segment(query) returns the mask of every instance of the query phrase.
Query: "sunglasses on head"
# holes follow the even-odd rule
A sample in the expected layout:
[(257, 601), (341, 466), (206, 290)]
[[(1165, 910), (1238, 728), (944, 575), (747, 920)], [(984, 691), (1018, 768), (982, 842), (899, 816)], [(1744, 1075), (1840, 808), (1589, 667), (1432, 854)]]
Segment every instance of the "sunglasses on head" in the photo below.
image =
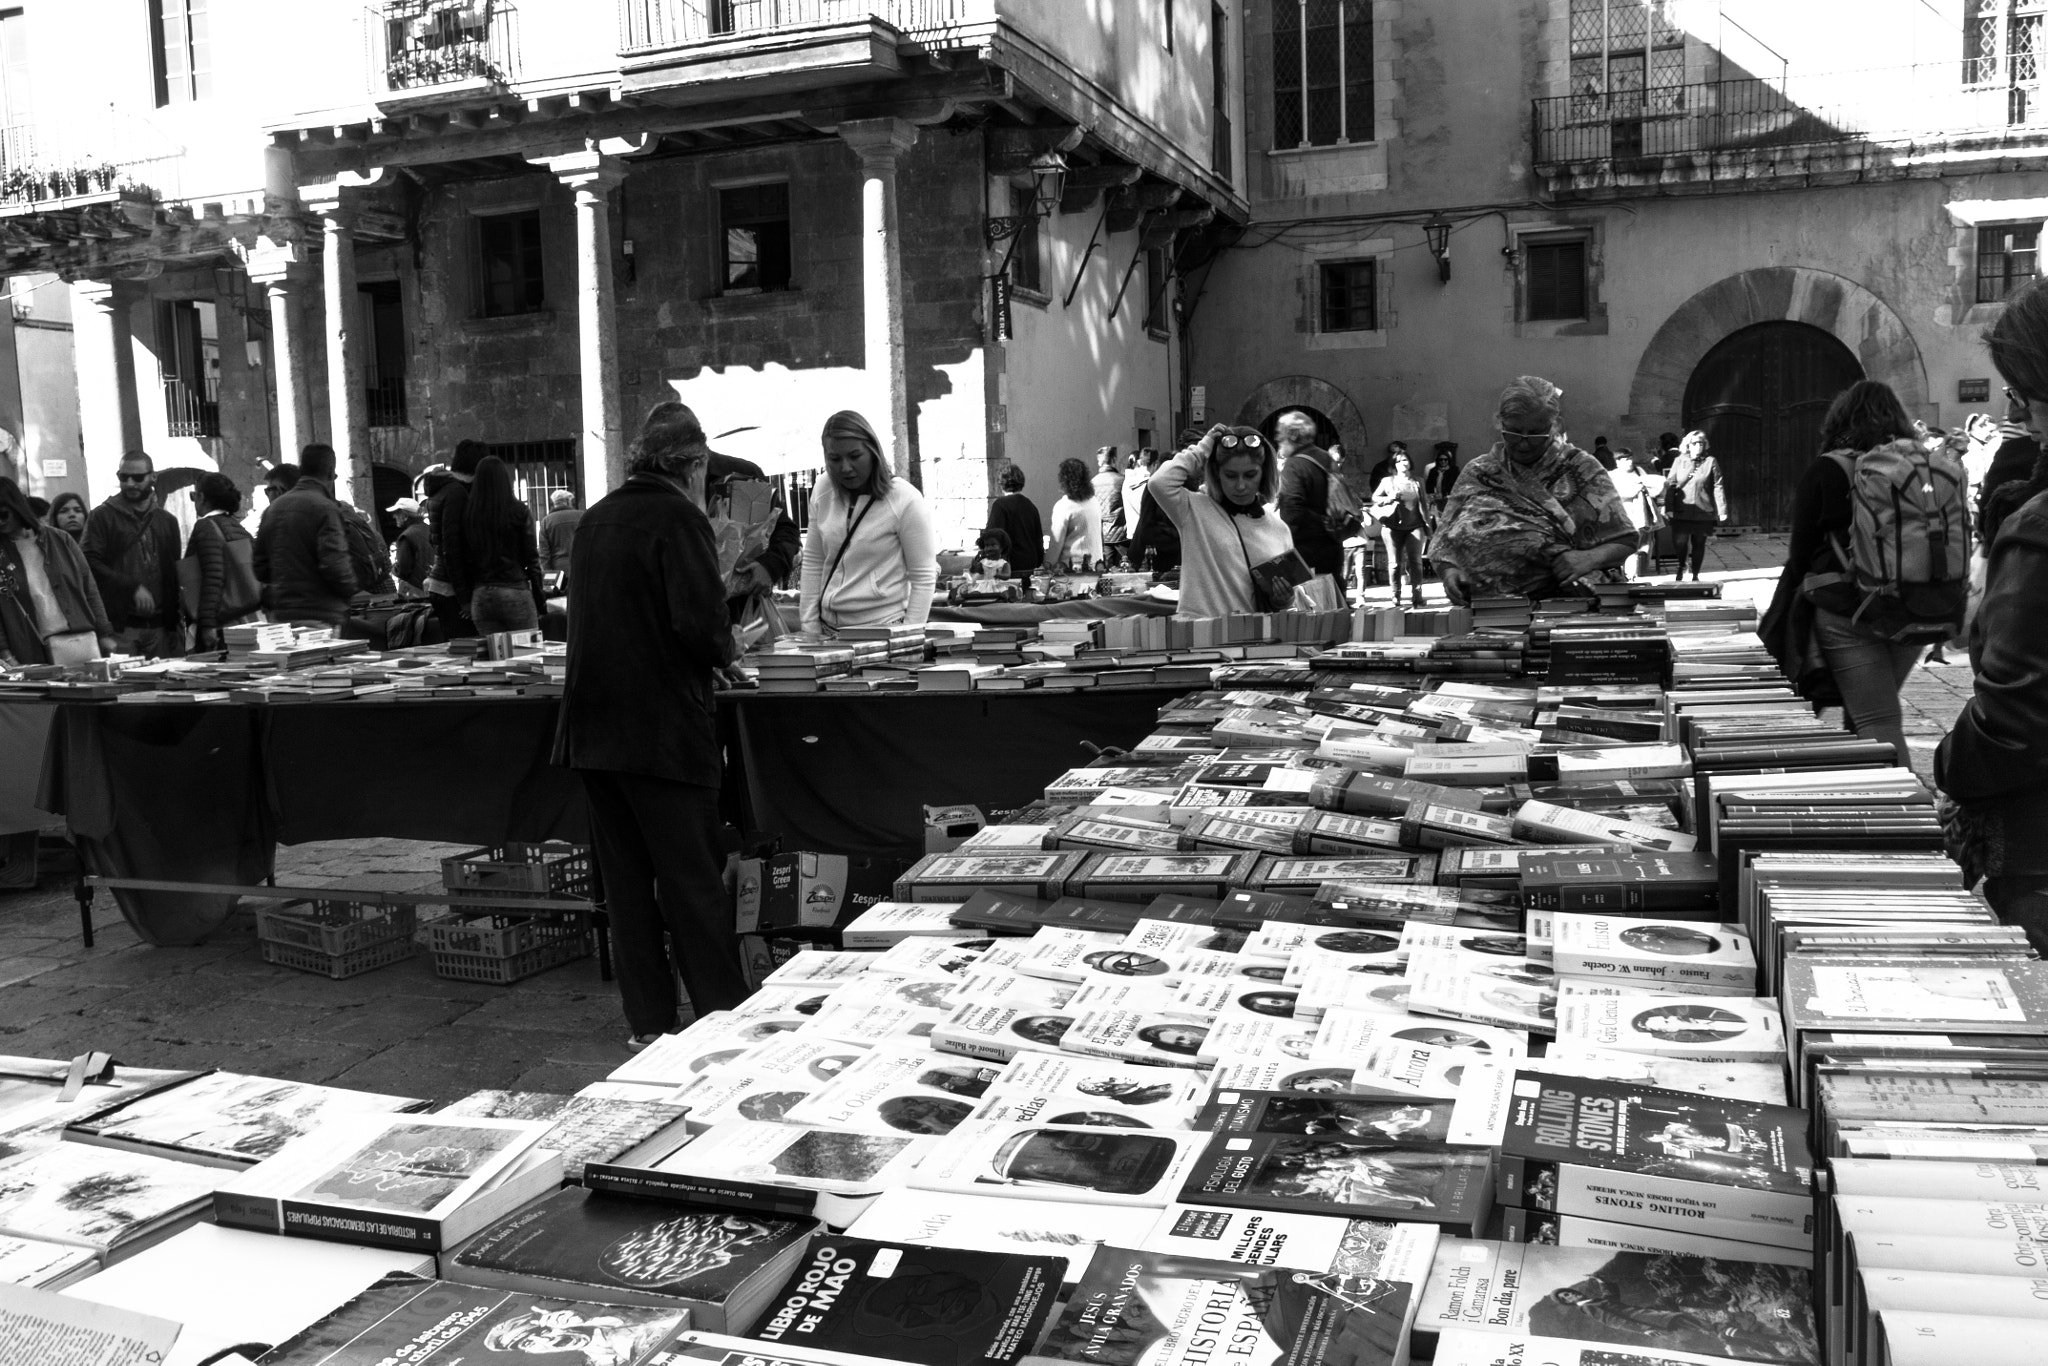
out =
[(1241, 445), (1249, 449), (1259, 448), (1262, 444), (1261, 438), (1255, 434), (1240, 436), (1234, 433), (1223, 435), (1220, 439), (1220, 445), (1227, 448), (1234, 448)]

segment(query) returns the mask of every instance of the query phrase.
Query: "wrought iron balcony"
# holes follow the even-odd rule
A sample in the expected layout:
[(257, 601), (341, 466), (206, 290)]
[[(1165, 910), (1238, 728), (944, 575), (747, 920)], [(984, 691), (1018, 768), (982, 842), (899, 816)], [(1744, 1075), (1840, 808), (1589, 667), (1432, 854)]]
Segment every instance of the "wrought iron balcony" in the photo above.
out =
[(657, 51), (687, 44), (767, 34), (789, 29), (880, 19), (912, 38), (936, 38), (991, 6), (984, 0), (620, 0), (620, 49), (623, 54)]
[(169, 436), (209, 438), (221, 435), (218, 381), (210, 377), (194, 381), (172, 375), (165, 375), (162, 382)]
[(1531, 102), (1536, 172), (1556, 189), (1588, 188), (1597, 183), (1680, 184), (1761, 177), (1785, 166), (1811, 167), (1862, 161), (1894, 149), (1984, 140), (2035, 142), (2048, 137), (2048, 110), (2033, 83), (1968, 83), (1954, 61), (1880, 70), (1613, 90), (1590, 89)]
[(504, 88), (519, 76), (518, 13), (511, 0), (385, 0), (370, 12), (367, 29), (372, 35), (373, 82), (392, 92), (427, 92), (448, 87)]
[(176, 196), (183, 154), (143, 121), (110, 117), (81, 126), (68, 126), (54, 130), (30, 123), (0, 127), (0, 212), (126, 194), (152, 200)]

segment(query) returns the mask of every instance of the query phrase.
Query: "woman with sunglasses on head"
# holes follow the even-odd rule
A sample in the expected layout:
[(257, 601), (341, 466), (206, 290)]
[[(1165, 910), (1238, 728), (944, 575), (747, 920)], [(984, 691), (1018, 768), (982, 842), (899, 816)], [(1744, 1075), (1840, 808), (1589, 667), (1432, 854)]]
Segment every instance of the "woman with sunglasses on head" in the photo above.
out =
[[(1271, 584), (1278, 574), (1299, 583), (1309, 577), (1286, 524), (1271, 507), (1278, 485), (1278, 463), (1274, 445), (1254, 428), (1218, 425), (1161, 466), (1146, 489), (1180, 534), (1180, 615), (1199, 617), (1278, 610), (1277, 592), (1262, 593), (1255, 585), (1255, 576)], [(1282, 567), (1267, 571), (1278, 560)]]
[(1498, 444), (1466, 464), (1446, 502), (1428, 553), (1452, 602), (1463, 604), (1478, 596), (1545, 596), (1597, 578), (1615, 578), (1640, 539), (1606, 470), (1589, 454), (1570, 445), (1559, 430), (1562, 390), (1541, 377), (1522, 376), (1506, 387), (1497, 405)]
[[(1962, 866), (1967, 886), (1982, 878), (1984, 896), (2005, 924), (2023, 927), (2035, 948), (2048, 953), (2048, 633), (2041, 624), (2048, 607), (2048, 456), (2035, 461), (2030, 477), (1999, 489), (2002, 518), (1989, 532), (1989, 549), (1984, 592), (1969, 630), (1970, 660), (1975, 675), (1972, 696), (1935, 753), (1934, 776), (1946, 800), (1942, 814), (1950, 852)], [(2027, 429), (2037, 442), (2048, 433), (2048, 281), (2034, 280), (2010, 295), (1986, 339), (1993, 363), (2027, 412)]]

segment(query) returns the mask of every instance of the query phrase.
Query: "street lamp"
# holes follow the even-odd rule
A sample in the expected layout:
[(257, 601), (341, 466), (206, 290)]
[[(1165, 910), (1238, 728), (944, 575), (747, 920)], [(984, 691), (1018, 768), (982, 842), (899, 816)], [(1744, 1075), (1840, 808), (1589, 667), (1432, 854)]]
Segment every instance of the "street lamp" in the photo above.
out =
[(1422, 225), (1428, 247), (1437, 264), (1441, 283), (1447, 283), (1450, 278), (1450, 264), (1448, 250), (1452, 223), (1438, 210)]

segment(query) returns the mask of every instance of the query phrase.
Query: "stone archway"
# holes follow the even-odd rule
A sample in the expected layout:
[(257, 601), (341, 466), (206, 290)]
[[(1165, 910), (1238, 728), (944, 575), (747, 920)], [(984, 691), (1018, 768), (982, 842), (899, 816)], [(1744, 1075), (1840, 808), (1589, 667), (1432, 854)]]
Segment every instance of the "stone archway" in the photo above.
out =
[(1359, 464), (1356, 458), (1367, 452), (1367, 425), (1362, 413), (1343, 390), (1326, 381), (1305, 375), (1294, 375), (1269, 380), (1256, 387), (1240, 406), (1235, 421), (1236, 425), (1258, 427), (1276, 411), (1292, 406), (1308, 407), (1325, 416), (1336, 429), (1350, 466)]
[(1905, 322), (1883, 299), (1849, 278), (1824, 271), (1800, 267), (1770, 267), (1741, 272), (1705, 288), (1677, 308), (1654, 334), (1637, 365), (1629, 396), (1629, 412), (1621, 422), (1637, 446), (1652, 441), (1663, 430), (1681, 430), (1686, 391), (1696, 367), (1717, 344), (1736, 332), (1762, 322), (1789, 321), (1804, 323), (1833, 334), (1856, 357), (1867, 377), (1889, 383), (1910, 413), (1925, 413), (1929, 398), (1925, 363)]

